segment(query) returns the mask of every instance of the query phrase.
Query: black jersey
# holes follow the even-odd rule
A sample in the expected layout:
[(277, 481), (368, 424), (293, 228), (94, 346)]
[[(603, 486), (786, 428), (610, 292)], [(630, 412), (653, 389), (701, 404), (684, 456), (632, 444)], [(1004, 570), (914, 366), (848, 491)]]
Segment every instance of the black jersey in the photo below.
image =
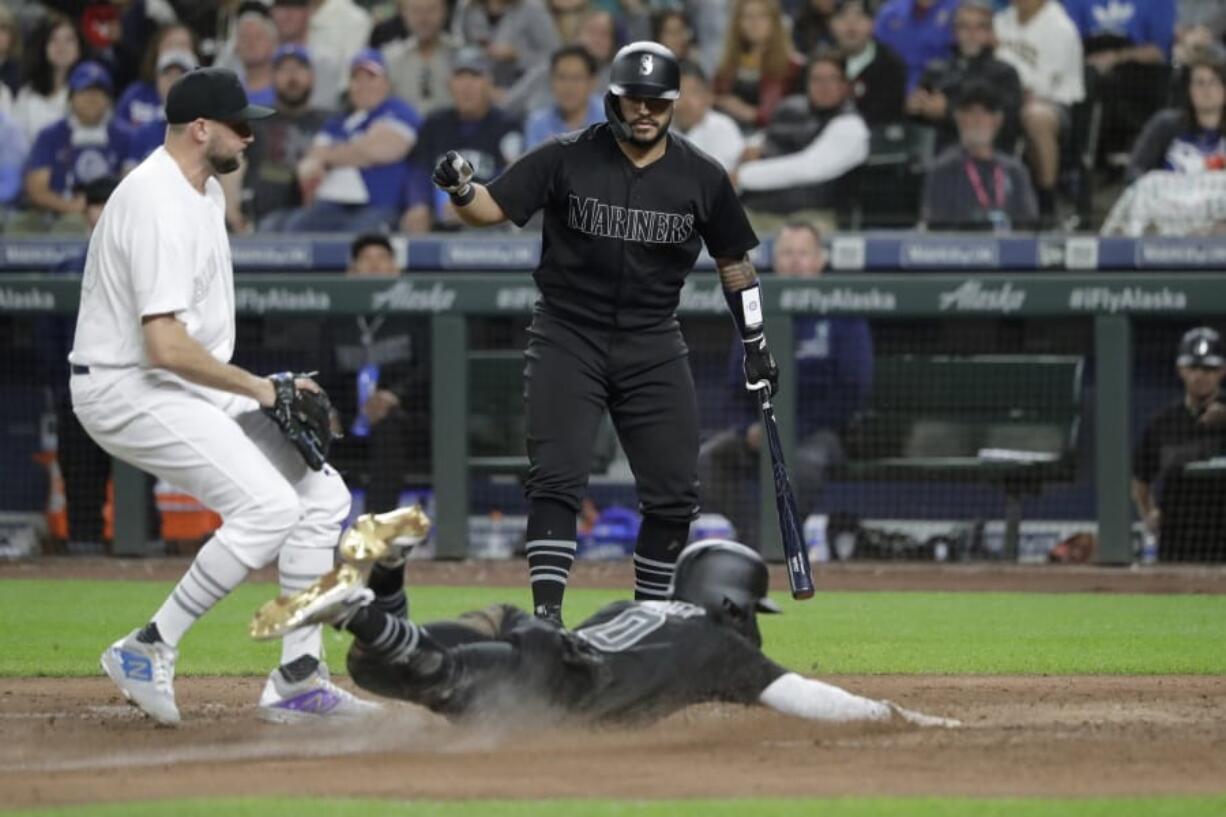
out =
[(1163, 500), (1176, 485), (1185, 481), (1181, 470), (1188, 463), (1226, 454), (1226, 432), (1199, 424), (1199, 416), (1189, 410), (1184, 400), (1180, 399), (1156, 414), (1146, 426), (1134, 462), (1134, 475), (1138, 480), (1148, 483), (1163, 482)]
[(1221, 500), (1226, 494), (1226, 478), (1219, 471), (1186, 471), (1183, 467), (1189, 463), (1226, 455), (1226, 432), (1198, 424), (1199, 416), (1192, 413), (1181, 398), (1155, 415), (1146, 427), (1134, 461), (1134, 475), (1138, 480), (1152, 484), (1159, 481), (1158, 506), (1161, 512), (1159, 536), (1159, 558), (1163, 561), (1216, 561), (1226, 558), (1226, 504)]
[(703, 608), (680, 601), (627, 601), (607, 605), (573, 631), (596, 654), (599, 669), (578, 708), (582, 716), (597, 720), (621, 720), (662, 716), (692, 704), (716, 701), (755, 704), (763, 690), (787, 671), (766, 657), (758, 646), (731, 627), (713, 619)]
[(723, 167), (685, 139), (669, 134), (664, 156), (646, 167), (638, 168), (623, 154), (607, 124), (600, 123), (546, 142), (520, 159), (487, 186), (491, 195), (511, 221), (522, 227), (537, 210), (544, 210), (541, 257), (534, 275), (545, 309), (561, 316), (604, 327), (639, 328), (655, 325), (675, 314), (683, 282), (698, 256), (703, 241), (712, 257), (739, 257), (759, 244)]

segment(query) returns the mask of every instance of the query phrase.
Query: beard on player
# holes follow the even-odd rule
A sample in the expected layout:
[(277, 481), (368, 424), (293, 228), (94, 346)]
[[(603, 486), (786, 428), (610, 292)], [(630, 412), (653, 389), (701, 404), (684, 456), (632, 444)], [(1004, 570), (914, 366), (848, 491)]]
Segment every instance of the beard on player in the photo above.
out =
[[(629, 121), (630, 129), (630, 135), (628, 141), (640, 148), (650, 148), (663, 139), (670, 127), (673, 117), (673, 109), (671, 105), (663, 122), (658, 122), (650, 114), (638, 117)], [(638, 125), (648, 123), (656, 128), (650, 135), (640, 136), (638, 132)]]
[(214, 173), (219, 175), (231, 173), (237, 171), (240, 166), (240, 156), (244, 148), (243, 146), (231, 151), (211, 144), (206, 151), (206, 160)]

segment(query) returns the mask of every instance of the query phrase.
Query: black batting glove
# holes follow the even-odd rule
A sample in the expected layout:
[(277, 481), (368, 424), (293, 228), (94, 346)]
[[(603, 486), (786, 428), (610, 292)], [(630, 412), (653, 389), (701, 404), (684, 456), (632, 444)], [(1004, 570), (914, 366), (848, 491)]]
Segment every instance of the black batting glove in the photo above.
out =
[(474, 171), (470, 163), (455, 150), (449, 150), (437, 163), (432, 174), (432, 181), (439, 188), (449, 194), (453, 203), (457, 206), (463, 206), (471, 202), (476, 193), (471, 183)]
[(747, 390), (754, 392), (766, 389), (767, 396), (772, 396), (778, 393), (779, 369), (768, 347), (764, 333), (743, 340), (745, 352), (743, 366)]

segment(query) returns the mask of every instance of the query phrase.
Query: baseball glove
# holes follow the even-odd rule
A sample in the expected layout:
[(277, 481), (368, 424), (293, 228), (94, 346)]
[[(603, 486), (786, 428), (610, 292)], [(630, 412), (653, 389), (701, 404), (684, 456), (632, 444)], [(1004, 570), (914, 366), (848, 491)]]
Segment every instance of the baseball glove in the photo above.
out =
[(275, 401), (273, 406), (264, 410), (277, 424), (286, 437), (298, 450), (311, 470), (320, 471), (324, 465), (332, 442), (342, 436), (338, 415), (325, 392), (299, 388), (294, 381), (303, 376), (286, 371), (268, 376), (274, 385)]

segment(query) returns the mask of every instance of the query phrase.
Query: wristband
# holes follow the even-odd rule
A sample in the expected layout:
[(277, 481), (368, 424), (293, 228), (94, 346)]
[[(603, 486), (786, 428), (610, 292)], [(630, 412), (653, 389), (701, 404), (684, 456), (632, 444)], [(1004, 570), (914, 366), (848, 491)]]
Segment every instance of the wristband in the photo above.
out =
[(453, 204), (458, 207), (463, 207), (472, 202), (476, 195), (475, 188), (471, 183), (467, 183), (459, 190), (448, 194)]
[(762, 334), (763, 320), (760, 285), (755, 281), (750, 287), (734, 292), (724, 291), (725, 298), (734, 321), (743, 339), (747, 340), (756, 335)]

